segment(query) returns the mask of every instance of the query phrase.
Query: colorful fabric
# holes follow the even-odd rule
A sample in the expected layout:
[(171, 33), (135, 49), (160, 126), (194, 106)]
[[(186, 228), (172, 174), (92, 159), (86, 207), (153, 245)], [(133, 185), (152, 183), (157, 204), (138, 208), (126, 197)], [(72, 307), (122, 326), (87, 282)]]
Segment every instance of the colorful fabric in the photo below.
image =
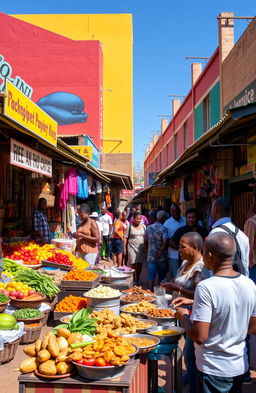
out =
[[(117, 219), (114, 223), (113, 234), (113, 238), (115, 239), (119, 239), (119, 238), (123, 239), (124, 235), (124, 227), (121, 221), (122, 220)], [(115, 235), (116, 230), (118, 232), (119, 236), (116, 234)]]
[(156, 259), (156, 255), (160, 250), (162, 246), (164, 240), (168, 238), (168, 230), (161, 223), (157, 222), (155, 222), (147, 227), (144, 237), (148, 241), (147, 262), (153, 262), (157, 260), (157, 262), (162, 262), (167, 260), (167, 250), (164, 251), (160, 257)]
[(72, 168), (71, 168), (67, 171), (66, 176), (66, 178), (68, 190), (68, 194), (75, 195), (79, 194), (78, 193), (78, 175), (76, 169)]
[[(42, 210), (36, 209), (33, 214), (33, 223), (32, 221), (33, 227), (33, 232), (39, 231), (44, 237), (47, 243), (50, 243), (51, 241), (50, 233), (50, 229), (48, 224), (46, 216)], [(40, 242), (41, 239), (37, 238), (36, 237), (36, 241)]]
[(78, 198), (83, 199), (87, 199), (88, 197), (89, 192), (87, 176), (85, 173), (81, 172), (80, 171), (78, 178)]

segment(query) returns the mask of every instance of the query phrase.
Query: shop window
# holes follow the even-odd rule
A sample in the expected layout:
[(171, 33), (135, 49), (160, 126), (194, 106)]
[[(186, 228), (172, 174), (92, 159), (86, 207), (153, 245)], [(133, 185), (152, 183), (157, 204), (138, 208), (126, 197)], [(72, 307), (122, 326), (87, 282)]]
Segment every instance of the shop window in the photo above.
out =
[(188, 146), (188, 121), (186, 121), (183, 125), (183, 136), (184, 152)]
[(203, 101), (203, 132), (207, 132), (210, 127), (210, 101), (209, 94), (208, 97), (207, 95)]
[(178, 136), (176, 133), (174, 136), (174, 159), (175, 161), (178, 157)]

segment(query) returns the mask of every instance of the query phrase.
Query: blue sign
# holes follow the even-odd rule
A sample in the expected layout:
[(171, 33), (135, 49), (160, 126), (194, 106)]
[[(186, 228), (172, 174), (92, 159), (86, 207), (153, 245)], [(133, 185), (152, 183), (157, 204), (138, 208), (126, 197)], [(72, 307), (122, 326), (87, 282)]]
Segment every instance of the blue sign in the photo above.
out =
[(150, 172), (149, 175), (149, 185), (152, 185), (158, 176), (158, 174), (161, 172)]
[(100, 167), (99, 152), (98, 148), (96, 146), (92, 141), (88, 135), (86, 135), (85, 141), (85, 145), (88, 146), (92, 146), (92, 161), (90, 161), (90, 164), (96, 168), (98, 168)]

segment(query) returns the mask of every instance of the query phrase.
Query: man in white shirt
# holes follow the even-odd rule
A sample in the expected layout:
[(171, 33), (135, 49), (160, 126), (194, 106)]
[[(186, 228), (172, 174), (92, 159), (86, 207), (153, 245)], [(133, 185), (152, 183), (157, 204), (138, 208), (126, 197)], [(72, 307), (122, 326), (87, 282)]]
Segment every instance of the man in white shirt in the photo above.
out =
[[(244, 273), (248, 278), (249, 274), (249, 252), (250, 250), (248, 237), (239, 229), (232, 223), (230, 216), (231, 211), (231, 207), (230, 200), (226, 198), (219, 198), (214, 201), (212, 208), (212, 216), (214, 224), (212, 225), (212, 229), (210, 233), (211, 234), (218, 232), (228, 232), (229, 230), (235, 234), (236, 228), (238, 231), (236, 237), (238, 243), (240, 248), (241, 254), (241, 261), (243, 265), (244, 269)], [(227, 228), (227, 231), (223, 228), (219, 226), (223, 226)]]
[(112, 221), (111, 217), (107, 213), (107, 209), (104, 205), (102, 208), (101, 206), (101, 214), (99, 217), (99, 221), (101, 222), (103, 230), (102, 232), (103, 238), (103, 244), (105, 244), (106, 250), (106, 256), (107, 260), (110, 260), (110, 240), (109, 240), (113, 222)]
[[(171, 239), (178, 228), (179, 228), (186, 225), (186, 218), (181, 216), (181, 211), (179, 205), (175, 204), (172, 204), (170, 210), (171, 217), (165, 221), (164, 226), (165, 227), (167, 228), (168, 232), (168, 238)], [(179, 251), (171, 246), (171, 243), (168, 248), (168, 258), (169, 270), (171, 274), (172, 278), (175, 278), (180, 264), (179, 261)]]
[(203, 257), (205, 265), (208, 269), (213, 271), (213, 276), (200, 282), (196, 288), (192, 314), (190, 319), (188, 309), (181, 308), (177, 310), (176, 317), (181, 320), (186, 331), (195, 344), (196, 363), (198, 371), (198, 392), (207, 393), (241, 393), (243, 375), (249, 368), (245, 339), (248, 334), (256, 334), (256, 287), (252, 280), (233, 270), (233, 260), (236, 250), (234, 240), (228, 233), (216, 232), (208, 237), (205, 241)]

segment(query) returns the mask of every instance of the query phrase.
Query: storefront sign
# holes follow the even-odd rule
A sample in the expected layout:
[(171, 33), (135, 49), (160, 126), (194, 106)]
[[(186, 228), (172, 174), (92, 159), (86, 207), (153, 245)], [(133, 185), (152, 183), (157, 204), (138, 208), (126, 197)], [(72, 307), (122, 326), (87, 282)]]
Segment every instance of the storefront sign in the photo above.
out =
[(134, 190), (132, 190), (122, 189), (120, 193), (121, 196), (127, 196), (132, 197), (134, 194)]
[(91, 138), (87, 135), (86, 134), (85, 142), (86, 146), (91, 147), (92, 147), (92, 158), (90, 164), (96, 168), (100, 168), (99, 151), (95, 144), (92, 142)]
[(250, 144), (252, 144), (247, 147), (247, 161), (248, 165), (252, 164), (256, 164), (256, 136), (254, 136), (248, 139), (248, 143)]
[(49, 157), (40, 153), (13, 139), (11, 139), (10, 150), (10, 164), (26, 169), (30, 171), (42, 174), (51, 178), (52, 174), (52, 159)]
[(149, 174), (149, 185), (152, 185), (156, 179), (159, 173), (160, 172), (152, 172), (150, 173)]
[(164, 197), (165, 197), (169, 198), (170, 196), (170, 186), (165, 186), (163, 187), (153, 187), (150, 192), (151, 196)]
[(229, 109), (247, 105), (256, 101), (256, 80), (255, 80), (250, 84), (241, 92), (231, 101), (224, 107), (224, 113)]
[(92, 148), (91, 146), (79, 145), (73, 146), (75, 145), (69, 147), (73, 148), (72, 149), (81, 155), (86, 158), (90, 161), (92, 160)]
[(29, 130), (44, 140), (53, 145), (56, 146), (57, 142), (57, 122), (56, 122), (18, 89), (11, 82), (7, 80), (6, 83), (6, 96), (4, 108), (4, 114), (8, 117)]

